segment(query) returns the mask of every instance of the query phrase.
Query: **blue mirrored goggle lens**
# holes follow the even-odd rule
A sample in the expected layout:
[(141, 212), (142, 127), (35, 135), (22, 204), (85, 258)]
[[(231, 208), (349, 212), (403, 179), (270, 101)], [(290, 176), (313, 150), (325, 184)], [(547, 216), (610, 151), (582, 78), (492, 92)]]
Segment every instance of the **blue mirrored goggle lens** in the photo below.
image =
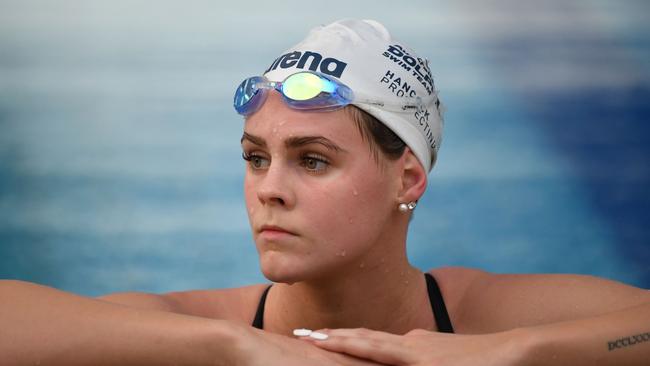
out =
[(327, 84), (331, 83), (315, 74), (303, 72), (289, 76), (282, 84), (282, 92), (286, 97), (295, 101), (305, 101), (317, 97), (321, 92), (325, 91)]
[(251, 77), (242, 82), (235, 93), (234, 106), (238, 113), (245, 115), (251, 114), (261, 107), (266, 98), (266, 89), (276, 89), (282, 94), (285, 101), (291, 108), (303, 110), (333, 110), (352, 103), (352, 92), (347, 86), (314, 73), (308, 72), (300, 72), (287, 77), (282, 83), (271, 83), (262, 77)]
[(258, 86), (266, 81), (263, 77), (256, 76), (247, 79), (242, 82), (237, 89), (234, 98), (234, 106), (238, 113), (243, 114), (248, 114), (257, 109), (263, 101), (262, 98), (254, 98), (263, 91)]

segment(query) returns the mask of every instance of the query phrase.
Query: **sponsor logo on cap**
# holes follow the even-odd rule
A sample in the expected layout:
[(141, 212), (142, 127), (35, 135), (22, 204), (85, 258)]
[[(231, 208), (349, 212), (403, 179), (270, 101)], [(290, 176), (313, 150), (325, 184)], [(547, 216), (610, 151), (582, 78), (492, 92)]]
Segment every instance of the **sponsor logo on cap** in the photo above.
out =
[(383, 52), (383, 56), (389, 59), (397, 64), (407, 71), (411, 71), (413, 76), (418, 80), (427, 91), (430, 96), (433, 92), (433, 79), (426, 59), (415, 57), (408, 53), (405, 48), (397, 44), (389, 46), (387, 50)]
[(299, 52), (301, 51), (294, 51), (282, 55), (275, 60), (265, 72), (266, 73), (278, 68), (285, 69), (293, 67), (300, 69), (305, 69), (306, 66), (308, 70), (320, 72), (323, 74), (330, 75), (339, 78), (341, 77), (347, 65), (347, 63), (331, 57), (324, 58), (320, 53), (309, 51)]
[(385, 75), (381, 78), (380, 83), (386, 83), (389, 91), (399, 97), (410, 97), (412, 98), (417, 96), (416, 90), (405, 80), (398, 76), (396, 78), (396, 74), (390, 70), (387, 70)]

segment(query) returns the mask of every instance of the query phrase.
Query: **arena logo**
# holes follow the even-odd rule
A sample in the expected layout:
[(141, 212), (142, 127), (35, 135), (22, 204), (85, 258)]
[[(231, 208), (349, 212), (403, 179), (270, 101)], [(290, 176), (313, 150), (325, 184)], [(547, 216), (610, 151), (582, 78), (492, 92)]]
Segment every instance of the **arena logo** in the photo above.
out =
[(294, 67), (300, 69), (305, 69), (305, 66), (309, 63), (308, 69), (312, 71), (316, 71), (339, 78), (340, 78), (347, 65), (347, 63), (331, 57), (324, 58), (320, 53), (308, 51), (303, 52), (297, 51), (284, 54), (277, 58), (265, 72), (265, 73), (276, 69), (279, 67), (283, 69)]
[(420, 82), (427, 91), (430, 96), (433, 92), (433, 81), (427, 60), (411, 56), (401, 45), (396, 44), (394, 45), (390, 45), (387, 50), (383, 52), (383, 56), (388, 58), (400, 66), (407, 71), (411, 71), (413, 76)]

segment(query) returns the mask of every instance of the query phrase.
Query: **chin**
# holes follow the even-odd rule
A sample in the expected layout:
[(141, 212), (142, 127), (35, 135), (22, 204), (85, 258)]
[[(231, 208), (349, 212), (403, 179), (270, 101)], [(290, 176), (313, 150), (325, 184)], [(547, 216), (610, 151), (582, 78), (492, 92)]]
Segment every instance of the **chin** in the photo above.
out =
[(266, 269), (262, 266), (262, 272), (265, 277), (269, 280), (275, 283), (283, 283), (291, 285), (292, 284), (304, 280), (304, 277), (294, 272), (290, 272), (285, 270), (278, 271), (270, 269)]
[[(291, 284), (298, 282), (327, 278), (339, 272), (347, 263), (339, 257), (335, 260), (328, 261), (323, 257), (327, 257), (327, 253), (312, 253), (308, 254), (290, 251), (269, 250), (259, 251), (259, 258), (260, 270), (267, 279), (273, 282)], [(347, 261), (352, 258), (348, 255)]]
[(300, 269), (302, 263), (296, 263), (290, 260), (280, 253), (274, 252), (270, 253), (266, 252), (260, 258), (260, 269), (264, 276), (269, 280), (276, 283), (285, 283), (290, 284), (304, 280), (307, 274)]

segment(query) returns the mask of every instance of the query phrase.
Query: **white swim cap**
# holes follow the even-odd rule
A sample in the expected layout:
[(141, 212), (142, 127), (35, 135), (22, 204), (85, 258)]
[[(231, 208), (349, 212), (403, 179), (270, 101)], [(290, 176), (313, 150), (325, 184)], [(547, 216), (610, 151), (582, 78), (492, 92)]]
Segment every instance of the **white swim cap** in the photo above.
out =
[(412, 50), (400, 42), (393, 40), (386, 28), (377, 21), (367, 20), (343, 19), (327, 25), (313, 28), (305, 39), (285, 52), (273, 62), (264, 74), (271, 81), (281, 81), (290, 75), (303, 70), (310, 70), (337, 78), (355, 93), (388, 103), (399, 104), (401, 98), (421, 98), (431, 102), (419, 108), (396, 112), (379, 106), (359, 103), (355, 105), (375, 117), (401, 138), (414, 153), (426, 170), (430, 171), (434, 165), (441, 140), (443, 123), (440, 103), (437, 98), (437, 93), (426, 59), (418, 57)]

